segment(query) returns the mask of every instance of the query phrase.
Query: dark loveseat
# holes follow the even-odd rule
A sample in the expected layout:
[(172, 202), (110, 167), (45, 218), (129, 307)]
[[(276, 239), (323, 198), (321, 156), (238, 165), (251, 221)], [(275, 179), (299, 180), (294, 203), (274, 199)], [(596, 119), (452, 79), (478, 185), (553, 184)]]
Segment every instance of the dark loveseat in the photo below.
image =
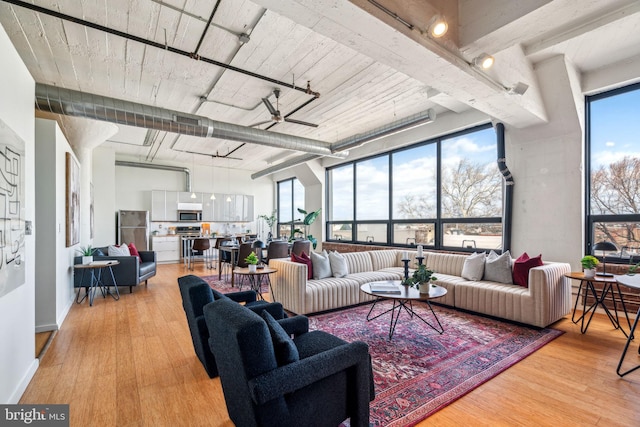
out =
[[(144, 281), (146, 286), (147, 280), (156, 275), (156, 255), (154, 251), (139, 251), (141, 260), (136, 256), (108, 256), (108, 247), (102, 247), (96, 249), (95, 253), (104, 255), (94, 255), (94, 261), (105, 260), (118, 260), (120, 263), (112, 268), (115, 279), (118, 287), (128, 286), (131, 293), (133, 287)], [(78, 269), (74, 271), (74, 287), (81, 287), (89, 286), (91, 278), (87, 273), (83, 274), (84, 270)], [(113, 281), (110, 274), (104, 274), (102, 278), (103, 282), (106, 286), (113, 286)], [(74, 257), (74, 264), (82, 264), (82, 256)]]

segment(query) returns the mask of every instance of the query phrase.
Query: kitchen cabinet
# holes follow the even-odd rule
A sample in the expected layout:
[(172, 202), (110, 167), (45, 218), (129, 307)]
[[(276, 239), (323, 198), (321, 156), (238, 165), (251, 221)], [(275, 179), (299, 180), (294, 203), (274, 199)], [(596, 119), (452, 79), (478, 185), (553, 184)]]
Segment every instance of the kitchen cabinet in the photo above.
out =
[(164, 262), (168, 263), (173, 262), (179, 262), (180, 258), (180, 236), (174, 235), (166, 236), (152, 236), (152, 250), (156, 252), (156, 258), (157, 262)]
[(216, 198), (216, 202), (214, 205), (214, 216), (216, 221), (231, 222), (248, 222), (254, 220), (253, 196), (245, 195), (237, 195), (231, 194), (215, 193)]
[(178, 206), (182, 203), (192, 204), (196, 203), (202, 205), (202, 222), (249, 222), (255, 220), (254, 215), (254, 196), (246, 195), (215, 193), (215, 200), (211, 200), (212, 193), (208, 193), (196, 192), (196, 199), (191, 199), (191, 192), (184, 192), (157, 190), (153, 190), (152, 194), (151, 221), (178, 221)]
[(175, 191), (156, 190), (152, 190), (151, 195), (152, 202), (151, 209), (151, 221), (177, 221), (178, 219), (177, 213), (178, 207), (178, 196), (179, 192)]

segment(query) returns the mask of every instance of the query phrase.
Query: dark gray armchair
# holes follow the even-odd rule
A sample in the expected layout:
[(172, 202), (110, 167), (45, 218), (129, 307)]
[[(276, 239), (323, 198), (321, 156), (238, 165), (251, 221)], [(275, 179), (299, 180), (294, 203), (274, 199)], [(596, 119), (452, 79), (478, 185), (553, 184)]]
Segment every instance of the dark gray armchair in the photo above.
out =
[[(212, 336), (210, 346), (216, 360), (229, 416), (236, 426), (293, 426), (336, 426), (349, 417), (351, 426), (369, 426), (369, 402), (374, 398), (371, 363), (367, 344), (359, 341), (348, 343), (337, 337), (321, 331), (308, 332), (308, 322), (304, 327), (280, 324), (284, 330), (280, 335), (292, 341), (295, 349), (287, 354), (295, 353), (299, 357), (283, 362), (282, 343), (273, 337), (273, 323), (254, 312), (229, 300), (220, 299), (204, 306), (205, 319)], [(309, 322), (305, 316), (297, 316), (290, 319), (302, 318)], [(287, 335), (294, 335), (293, 340)]]
[(218, 371), (215, 358), (209, 347), (209, 339), (210, 335), (203, 314), (203, 306), (217, 299), (229, 299), (237, 303), (244, 303), (248, 308), (261, 312), (266, 309), (277, 319), (283, 319), (287, 317), (280, 303), (270, 303), (266, 301), (257, 301), (257, 294), (253, 291), (247, 291), (224, 294), (212, 289), (202, 278), (194, 275), (178, 277), (178, 283), (182, 298), (183, 305), (191, 335), (195, 352), (210, 378), (218, 377)]
[[(138, 285), (143, 282), (147, 284), (148, 279), (156, 275), (157, 262), (156, 261), (156, 253), (153, 251), (139, 251), (140, 259), (136, 256), (108, 256), (108, 247), (96, 248), (97, 255), (93, 256), (94, 261), (105, 260), (118, 260), (119, 264), (111, 268), (118, 287), (128, 286), (131, 293), (133, 287)], [(86, 287), (90, 285), (90, 275), (86, 274), (82, 275), (84, 270), (74, 270), (74, 287)], [(110, 274), (105, 274), (102, 278), (105, 286), (113, 286), (113, 281)], [(74, 257), (74, 263), (78, 264), (82, 263), (82, 256)]]

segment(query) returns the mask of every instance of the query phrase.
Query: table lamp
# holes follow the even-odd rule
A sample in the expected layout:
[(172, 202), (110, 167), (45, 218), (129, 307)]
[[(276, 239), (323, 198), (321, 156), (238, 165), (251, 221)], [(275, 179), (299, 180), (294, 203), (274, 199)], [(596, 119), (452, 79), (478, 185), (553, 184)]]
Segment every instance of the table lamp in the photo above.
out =
[(605, 241), (602, 241), (595, 244), (593, 248), (594, 251), (603, 251), (603, 272), (597, 272), (596, 275), (599, 276), (609, 277), (613, 277), (613, 274), (606, 272), (606, 261), (605, 263), (606, 256), (606, 252), (613, 252), (617, 251), (617, 247), (613, 243)]

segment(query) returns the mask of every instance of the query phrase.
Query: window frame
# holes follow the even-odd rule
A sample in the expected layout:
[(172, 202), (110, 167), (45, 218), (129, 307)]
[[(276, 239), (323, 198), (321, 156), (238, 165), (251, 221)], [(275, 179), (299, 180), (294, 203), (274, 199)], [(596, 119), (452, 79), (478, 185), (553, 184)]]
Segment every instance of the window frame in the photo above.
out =
[[(298, 181), (304, 190), (304, 187), (300, 181), (295, 177), (286, 179), (276, 182), (277, 194), (277, 204), (278, 208), (277, 213), (277, 221), (276, 226), (277, 238), (281, 237), (280, 231), (282, 226), (289, 227), (291, 233), (287, 238), (291, 238), (294, 233), (294, 230), (299, 229), (303, 229), (304, 227), (302, 219), (296, 222), (296, 216), (302, 215), (297, 210), (295, 205), (296, 195), (295, 190), (296, 186), (294, 182)], [(291, 187), (291, 215), (292, 221), (281, 221), (281, 211), (280, 207), (281, 195), (280, 191), (281, 189), (281, 184), (285, 183), (290, 181)]]
[[(329, 177), (332, 170), (351, 164), (353, 201), (352, 212), (352, 220), (335, 219), (330, 216), (325, 223), (325, 234), (327, 242), (347, 243), (364, 245), (373, 244), (380, 246), (407, 247), (416, 247), (416, 244), (423, 244), (424, 248), (439, 250), (448, 250), (464, 252), (471, 252), (475, 250), (487, 250), (496, 248), (476, 248), (443, 246), (443, 230), (446, 224), (456, 223), (477, 224), (503, 224), (504, 209), (500, 217), (443, 218), (441, 210), (442, 196), (442, 141), (485, 130), (493, 127), (491, 122), (466, 129), (399, 148), (338, 164), (327, 168), (325, 172), (325, 180), (327, 184), (325, 190), (325, 198), (327, 205), (327, 212), (330, 212), (330, 202), (332, 195), (331, 185), (333, 182)], [(394, 176), (393, 161), (393, 154), (399, 152), (432, 144), (436, 144), (436, 162), (437, 166), (436, 181), (436, 218), (396, 219), (393, 216), (393, 180)], [(356, 195), (356, 190), (358, 185), (356, 172), (358, 163), (387, 155), (389, 164), (388, 185), (388, 220), (358, 220), (356, 214), (358, 201)], [(394, 243), (394, 226), (402, 224), (425, 224), (434, 226), (434, 238), (432, 246), (421, 241), (415, 244), (403, 243)], [(373, 242), (358, 240), (357, 226), (367, 224), (386, 224), (386, 242)], [(351, 229), (352, 239), (348, 240), (333, 239), (332, 224), (349, 225)], [(504, 180), (502, 180), (502, 201), (504, 204)], [(504, 242), (505, 229), (502, 229), (501, 246)], [(496, 144), (498, 141), (498, 136), (496, 131)], [(497, 249), (499, 252), (503, 249)]]

